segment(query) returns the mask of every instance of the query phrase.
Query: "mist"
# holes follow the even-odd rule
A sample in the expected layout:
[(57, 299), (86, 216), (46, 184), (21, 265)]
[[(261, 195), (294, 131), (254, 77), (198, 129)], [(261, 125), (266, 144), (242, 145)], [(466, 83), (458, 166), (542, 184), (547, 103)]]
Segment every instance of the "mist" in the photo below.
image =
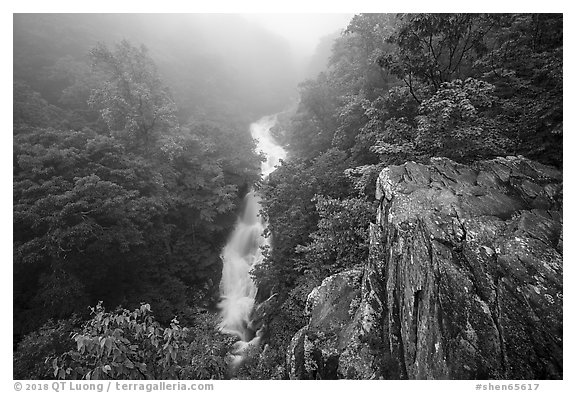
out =
[[(207, 118), (240, 112), (249, 119), (279, 111), (297, 98), (297, 84), (311, 75), (308, 69), (322, 38), (328, 35), (337, 36), (345, 29), (352, 15), (345, 14), (15, 14), (14, 19), (14, 78), (25, 82), (50, 102), (57, 103), (68, 82), (61, 80), (62, 67), (72, 68), (63, 61), (87, 64), (87, 52), (99, 42), (111, 46), (124, 39), (138, 46), (144, 45), (159, 68), (163, 79), (171, 89), (179, 106), (180, 119), (185, 120), (191, 117)], [(322, 56), (321, 64), (327, 60), (327, 54)]]
[(14, 380), (211, 380), (199, 390), (214, 390), (213, 380), (457, 379), (468, 380), (563, 379), (563, 14), (428, 13), (194, 14), (13, 14), (12, 272), (12, 368)]
[(260, 25), (268, 30), (276, 33), (287, 40), (296, 56), (308, 57), (313, 55), (321, 38), (328, 35), (344, 30), (354, 14), (324, 14), (320, 13), (314, 14), (308, 14), (290, 13), (288, 14), (245, 14), (243, 17)]
[[(223, 276), (221, 252), (240, 212), (243, 198), (262, 179), (262, 158), (271, 154), (256, 147), (264, 138), (250, 135), (250, 126), (265, 118), (266, 146), (278, 142), (271, 129), (278, 118), (274, 115), (294, 108), (299, 96), (298, 84), (310, 76), (310, 64), (325, 64), (330, 54), (330, 41), (324, 37), (337, 37), (347, 25), (348, 16), (332, 14), (15, 14), (13, 18), (13, 129), (15, 152), (15, 189), (24, 190), (31, 186), (32, 170), (66, 180), (61, 191), (66, 192), (81, 179), (108, 187), (113, 184), (129, 191), (131, 196), (159, 202), (157, 207), (145, 206), (131, 219), (113, 208), (99, 226), (118, 231), (88, 250), (77, 248), (78, 256), (66, 255), (67, 261), (76, 260), (78, 265), (66, 265), (71, 293), (55, 268), (45, 272), (42, 264), (29, 267), (16, 264), (15, 343), (50, 319), (86, 311), (100, 300), (109, 306), (137, 307), (145, 300), (151, 304), (159, 321), (167, 324), (185, 304), (215, 311), (221, 299), (218, 284)], [(16, 223), (15, 242), (25, 247), (35, 230)], [(64, 209), (51, 199), (60, 190), (49, 190), (39, 198), (47, 198), (43, 215)], [(79, 197), (113, 205), (105, 194), (93, 190)], [(26, 210), (36, 203), (17, 190), (18, 208)], [(59, 262), (60, 256), (46, 254), (46, 247), (33, 252), (35, 258)], [(69, 307), (43, 307), (36, 299), (59, 299), (51, 304), (65, 304), (72, 297)], [(100, 276), (86, 275), (82, 265), (91, 264), (102, 267)], [(37, 160), (35, 169), (26, 164), (27, 157), (46, 153), (47, 161)], [(37, 282), (58, 282), (56, 295)], [(123, 224), (113, 225), (118, 217), (125, 217)], [(123, 233), (136, 228), (137, 235)], [(115, 241), (123, 238), (121, 248)]]

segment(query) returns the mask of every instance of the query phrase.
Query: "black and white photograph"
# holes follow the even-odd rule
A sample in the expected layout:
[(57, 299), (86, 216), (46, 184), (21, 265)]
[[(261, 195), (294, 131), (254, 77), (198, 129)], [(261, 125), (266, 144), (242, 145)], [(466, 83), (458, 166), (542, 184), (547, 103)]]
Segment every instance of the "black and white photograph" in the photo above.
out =
[[(233, 389), (217, 380), (470, 380), (463, 390), (538, 390), (539, 382), (564, 379), (563, 246), (563, 12), (390, 12), (382, 2), (380, 12), (333, 12), (327, 4), (323, 12), (13, 12), (12, 17), (12, 271), (4, 282), (12, 297), (12, 379), (5, 390), (90, 391), (127, 391), (128, 381), (157, 381), (156, 391)], [(545, 385), (544, 391), (562, 391), (563, 385)], [(369, 389), (386, 390), (385, 381)]]

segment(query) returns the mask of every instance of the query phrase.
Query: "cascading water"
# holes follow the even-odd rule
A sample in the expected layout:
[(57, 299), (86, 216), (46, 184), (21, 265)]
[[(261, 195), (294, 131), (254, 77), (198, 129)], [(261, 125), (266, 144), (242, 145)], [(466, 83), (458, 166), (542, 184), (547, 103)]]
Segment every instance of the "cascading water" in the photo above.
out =
[[(251, 191), (246, 195), (245, 200), (244, 212), (239, 219), (233, 232), (221, 255), (223, 262), (222, 278), (220, 285), (221, 301), (219, 305), (222, 319), (220, 326), (222, 332), (237, 336), (239, 340), (232, 349), (232, 365), (238, 364), (242, 359), (244, 353), (251, 345), (258, 345), (260, 337), (258, 332), (254, 332), (250, 327), (250, 314), (254, 305), (257, 288), (250, 275), (251, 269), (263, 260), (262, 246), (269, 246), (270, 238), (263, 236), (267, 224), (259, 214), (260, 206), (260, 198), (255, 191)], [(276, 115), (264, 117), (250, 126), (251, 135), (256, 141), (258, 150), (266, 155), (266, 161), (261, 164), (262, 177), (266, 178), (286, 155), (284, 149), (275, 142), (269, 131), (276, 122)]]

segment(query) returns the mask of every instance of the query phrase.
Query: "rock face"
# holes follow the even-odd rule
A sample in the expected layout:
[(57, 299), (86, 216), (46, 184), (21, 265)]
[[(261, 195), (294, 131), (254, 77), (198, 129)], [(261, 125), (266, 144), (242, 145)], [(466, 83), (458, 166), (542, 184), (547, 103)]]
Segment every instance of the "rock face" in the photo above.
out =
[(380, 202), (375, 223), (370, 227), (371, 245), (370, 256), (362, 271), (352, 270), (329, 277), (309, 295), (307, 306), (310, 323), (295, 335), (288, 350), (287, 362), (290, 378), (301, 379), (355, 378), (360, 379), (559, 379), (563, 377), (562, 336), (562, 172), (521, 157), (506, 157), (483, 162), (470, 167), (445, 159), (432, 159), (429, 166), (412, 162), (383, 169), (377, 183), (377, 198)]

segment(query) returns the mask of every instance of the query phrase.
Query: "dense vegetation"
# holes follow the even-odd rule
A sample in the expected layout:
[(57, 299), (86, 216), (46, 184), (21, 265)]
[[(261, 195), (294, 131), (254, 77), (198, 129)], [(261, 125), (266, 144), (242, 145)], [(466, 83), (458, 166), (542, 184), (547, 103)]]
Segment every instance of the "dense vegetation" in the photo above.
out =
[[(15, 18), (14, 91), (14, 278), (15, 378), (228, 378), (224, 357), (232, 341), (216, 331), (214, 313), (221, 264), (217, 254), (231, 227), (240, 198), (258, 179), (259, 158), (245, 129), (256, 116), (281, 109), (287, 103), (290, 61), (282, 56), (282, 44), (249, 29), (235, 37), (239, 41), (258, 38), (262, 44), (250, 46), (254, 53), (240, 55), (214, 28), (196, 23), (189, 46), (165, 47), (180, 27), (164, 25), (152, 36), (140, 23), (149, 22), (146, 16), (133, 16), (121, 31), (112, 29), (96, 44), (94, 35), (119, 21), (113, 16), (77, 21), (64, 17), (54, 25), (46, 15)], [(562, 167), (562, 15), (526, 14), (410, 14), (406, 15), (362, 14), (354, 17), (340, 38), (327, 37), (316, 60), (320, 64), (328, 42), (333, 42), (331, 58), (325, 71), (301, 84), (299, 105), (281, 116), (273, 132), (289, 152), (289, 158), (259, 187), (274, 246), (254, 272), (260, 302), (274, 294), (274, 305), (265, 316), (265, 346), (237, 369), (237, 378), (284, 378), (285, 349), (294, 333), (305, 324), (304, 309), (307, 294), (327, 276), (364, 263), (368, 254), (368, 223), (373, 219), (375, 177), (384, 166), (444, 156), (463, 163), (504, 155), (520, 154), (546, 164)], [(149, 50), (119, 39), (118, 35), (149, 39)], [(212, 36), (216, 52), (210, 53), (196, 37)], [(259, 65), (264, 56), (275, 59), (275, 64)]]
[[(134, 377), (123, 368), (102, 371), (89, 359), (69, 352), (76, 345), (70, 338), (71, 332), (84, 332), (84, 337), (119, 336), (107, 325), (99, 331), (94, 318), (100, 319), (105, 307), (121, 329), (133, 320), (118, 321), (114, 318), (149, 303), (143, 314), (130, 317), (147, 325), (167, 326), (175, 316), (188, 329), (179, 331), (180, 348), (195, 352), (185, 356), (186, 370), (166, 371), (173, 363), (158, 363), (155, 370), (149, 360), (165, 352), (161, 346), (154, 355), (139, 353), (140, 363), (149, 365), (142, 377), (212, 377), (211, 361), (216, 374), (223, 370), (225, 351), (212, 359), (213, 341), (228, 342), (217, 332), (215, 314), (222, 263), (218, 255), (236, 218), (242, 197), (259, 178), (260, 159), (248, 131), (249, 122), (271, 111), (279, 111), (288, 101), (289, 71), (284, 80), (272, 81), (265, 72), (278, 61), (286, 60), (281, 40), (231, 17), (225, 16), (231, 29), (237, 28), (236, 45), (252, 48), (251, 58), (238, 61), (230, 43), (215, 35), (205, 42), (178, 40), (168, 46), (159, 40), (160, 33), (176, 36), (192, 33), (210, 36), (216, 27), (198, 17), (191, 17), (177, 29), (148, 16), (127, 15), (117, 29), (118, 16), (19, 15), (15, 17), (13, 168), (14, 215), (14, 314), (15, 378), (103, 376)], [(122, 338), (145, 351), (150, 351), (150, 342), (133, 342), (144, 338), (126, 330)], [(115, 341), (112, 347), (135, 361), (131, 353)], [(157, 37), (146, 32), (147, 23), (155, 22)], [(137, 37), (139, 41), (116, 40), (117, 35)], [(48, 356), (60, 358), (56, 363), (44, 363)], [(265, 62), (268, 55), (278, 52), (275, 59)], [(262, 89), (270, 89), (270, 95), (264, 96)], [(147, 39), (146, 47), (135, 44)], [(198, 367), (189, 369), (193, 360)], [(101, 301), (102, 306), (90, 312)]]
[(20, 118), (14, 137), (14, 228), (15, 332), (22, 334), (36, 329), (49, 319), (85, 313), (88, 306), (100, 301), (110, 306), (134, 307), (144, 301), (152, 304), (160, 321), (167, 322), (177, 314), (189, 319), (201, 309), (218, 300), (217, 285), (221, 268), (218, 251), (234, 218), (233, 213), (241, 191), (258, 179), (258, 159), (248, 136), (227, 127), (205, 122), (191, 122), (186, 126), (180, 126), (176, 116), (176, 105), (160, 81), (155, 67), (144, 50), (123, 41), (112, 50), (104, 46), (95, 47), (91, 52), (91, 60), (103, 78), (89, 96), (89, 107), (99, 114), (99, 125), (91, 128), (40, 127), (28, 125), (25, 118)]
[(282, 363), (283, 350), (292, 336), (305, 322), (303, 311), (307, 295), (324, 277), (361, 263), (367, 258), (367, 224), (373, 219), (375, 179), (382, 167), (407, 161), (426, 162), (431, 156), (444, 156), (460, 162), (471, 162), (503, 155), (522, 155), (546, 164), (562, 167), (562, 15), (411, 14), (403, 15), (363, 14), (353, 18), (342, 36), (334, 42), (329, 67), (316, 78), (300, 84), (300, 103), (290, 116), (284, 116), (275, 130), (276, 136), (288, 146), (291, 158), (274, 172), (263, 189), (265, 205), (275, 246), (266, 261), (255, 273), (260, 289), (279, 294), (279, 310), (269, 316), (271, 354), (277, 351), (276, 362)]

